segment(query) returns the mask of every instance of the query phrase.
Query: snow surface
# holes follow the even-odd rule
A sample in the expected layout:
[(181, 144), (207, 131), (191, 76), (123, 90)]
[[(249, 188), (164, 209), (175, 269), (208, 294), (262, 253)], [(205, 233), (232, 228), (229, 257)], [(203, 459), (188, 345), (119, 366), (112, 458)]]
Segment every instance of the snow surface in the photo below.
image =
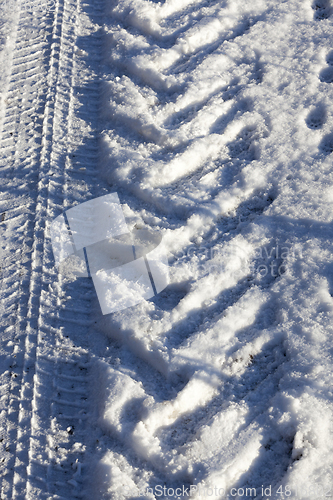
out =
[[(330, 0), (167, 0), (160, 2), (141, 0), (31, 0), (28, 5), (8, 0), (1, 4), (0, 45), (1, 74), (0, 131), (2, 168), (0, 172), (1, 290), (0, 462), (2, 467), (1, 499), (89, 499), (226, 498), (319, 499), (333, 496), (333, 170), (333, 6)], [(110, 193), (118, 193), (128, 230), (147, 229), (161, 236), (169, 261), (170, 284), (155, 297), (121, 311), (103, 316), (91, 279), (58, 273), (51, 246), (51, 222), (66, 210)]]

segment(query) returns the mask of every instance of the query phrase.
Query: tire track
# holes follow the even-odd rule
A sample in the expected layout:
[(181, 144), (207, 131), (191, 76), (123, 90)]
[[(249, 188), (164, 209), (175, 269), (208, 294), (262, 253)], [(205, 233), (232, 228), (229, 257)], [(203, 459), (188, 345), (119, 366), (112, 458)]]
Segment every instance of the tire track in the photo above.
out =
[[(47, 406), (38, 389), (35, 394), (36, 404), (35, 414), (37, 418), (43, 416), (48, 417), (49, 432), (47, 437), (41, 435), (41, 428), (37, 425), (33, 432), (35, 460), (30, 460), (31, 468), (30, 478), (32, 492), (36, 485), (39, 470), (43, 471), (47, 470), (46, 479), (44, 473), (44, 488), (56, 498), (82, 498), (84, 480), (83, 475), (89, 442), (88, 431), (92, 439), (93, 433), (86, 428), (90, 412), (89, 395), (91, 355), (88, 349), (79, 347), (81, 337), (89, 344), (88, 339), (92, 334), (91, 328), (90, 305), (92, 297), (92, 285), (88, 280), (78, 288), (78, 283), (71, 284), (59, 276), (56, 289), (51, 284), (51, 295), (45, 286), (44, 293), (46, 307), (40, 309), (40, 335), (45, 342), (40, 342), (38, 350), (43, 368), (38, 377), (38, 385), (44, 389), (45, 397), (48, 392), (50, 378), (53, 382), (53, 395), (47, 399)], [(76, 58), (79, 18), (82, 5), (78, 2), (72, 5), (69, 1), (64, 7), (65, 16), (60, 37), (59, 58), (59, 67), (52, 133), (50, 157), (50, 164), (55, 171), (61, 164), (64, 174), (63, 209), (85, 200), (94, 193), (94, 161), (97, 155), (96, 131), (84, 128), (84, 122), (92, 124), (93, 115), (86, 105), (83, 111), (79, 112), (80, 103), (77, 96), (83, 81), (85, 86), (83, 95), (88, 102), (97, 101), (99, 86), (95, 74)], [(91, 26), (92, 38), (90, 50), (99, 42), (99, 36)], [(49, 258), (50, 248), (46, 248), (44, 266), (53, 268), (53, 262)], [(56, 188), (49, 187), (52, 195), (60, 184), (56, 178)], [(74, 158), (79, 157), (79, 167), (73, 167)], [(68, 307), (68, 297), (73, 303), (73, 307)], [(53, 342), (53, 363), (50, 347)], [(78, 119), (83, 128), (77, 127)], [(95, 3), (95, 15), (99, 7)], [(68, 97), (66, 92), (67, 88), (71, 89)], [(40, 361), (37, 355), (37, 370)], [(45, 219), (51, 222), (49, 214)], [(86, 139), (87, 145), (81, 146)]]
[[(100, 325), (108, 335), (123, 343), (123, 351), (115, 343), (114, 354), (121, 362), (112, 361), (101, 377), (104, 384), (105, 403), (100, 410), (100, 422), (105, 434), (104, 458), (101, 467), (108, 467), (110, 479), (97, 492), (105, 498), (127, 497), (112, 485), (122, 477), (123, 484), (132, 484), (133, 498), (146, 488), (157, 484), (231, 488), (242, 479), (249, 481), (251, 468), (255, 484), (270, 480), (269, 470), (261, 478), (255, 464), (269, 462), (277, 471), (273, 479), (280, 480), (291, 461), (292, 440), (287, 442), (271, 421), (269, 411), (284, 373), (285, 355), (283, 334), (277, 332), (278, 319), (274, 315), (274, 283), (280, 276), (272, 273), (262, 277), (258, 272), (260, 266), (270, 269), (281, 268), (284, 260), (266, 251), (276, 245), (275, 237), (263, 224), (263, 215), (274, 201), (275, 193), (256, 170), (262, 145), (270, 133), (269, 124), (253, 107), (248, 89), (261, 83), (265, 68), (261, 65), (260, 56), (246, 42), (247, 34), (264, 13), (255, 4), (250, 12), (239, 11), (228, 2), (207, 5), (196, 2), (158, 5), (120, 1), (110, 9), (107, 31), (110, 50), (107, 61), (109, 73), (105, 93), (109, 107), (102, 110), (103, 128), (104, 175), (121, 196), (130, 226), (155, 228), (163, 232), (163, 239), (170, 254), (171, 285), (159, 296), (130, 310), (114, 314)], [(161, 381), (157, 371), (166, 379), (165, 396), (161, 398)], [(144, 373), (135, 355), (149, 365)], [(222, 429), (221, 441), (213, 442), (218, 429)]]
[[(96, 132), (76, 125), (92, 122), (93, 114), (78, 112), (80, 105), (77, 95), (82, 82), (94, 81), (89, 90), (83, 89), (85, 98), (98, 99), (98, 89), (95, 74), (76, 56), (79, 19), (81, 8), (80, 2), (58, 1), (52, 12), (35, 17), (22, 12), (14, 59), (11, 94), (14, 101), (19, 90), (23, 95), (17, 105), (7, 108), (6, 135), (2, 137), (3, 157), (7, 159), (15, 143), (15, 155), (7, 169), (13, 177), (7, 184), (7, 202), (3, 201), (7, 224), (8, 244), (12, 243), (14, 230), (19, 229), (25, 217), (24, 232), (16, 244), (24, 245), (21, 259), (27, 270), (23, 280), (17, 284), (17, 275), (22, 271), (15, 269), (15, 264), (8, 265), (3, 303), (13, 305), (8, 318), (11, 324), (14, 312), (18, 320), (7, 349), (15, 342), (13, 356), (16, 360), (15, 384), (5, 391), (9, 400), (8, 419), (11, 423), (6, 441), (11, 442), (12, 458), (7, 463), (7, 475), (2, 486), (2, 495), (6, 498), (81, 498), (82, 476), (81, 471), (87, 445), (87, 430), (90, 358), (90, 353), (67, 339), (75, 330), (86, 339), (89, 335), (91, 326), (90, 309), (92, 286), (88, 281), (79, 289), (55, 273), (52, 251), (48, 237), (48, 226), (57, 214), (68, 207), (85, 200), (94, 190), (94, 161), (97, 155)], [(68, 314), (65, 304), (68, 300), (68, 286), (76, 302)], [(73, 167), (72, 156), (81, 147), (80, 167)], [(93, 26), (88, 26), (97, 45), (99, 41)], [(39, 35), (29, 44), (30, 29)], [(22, 142), (31, 156), (24, 158)], [(35, 97), (31, 107), (30, 93)], [(81, 148), (85, 137), (88, 145)], [(18, 193), (31, 192), (18, 198)], [(29, 125), (37, 122), (34, 128)]]
[[(2, 137), (2, 157), (4, 165), (2, 178), (5, 190), (2, 201), (5, 225), (4, 238), (9, 246), (13, 240), (12, 233), (18, 232), (19, 236), (14, 239), (16, 249), (15, 262), (4, 269), (2, 296), (4, 308), (10, 307), (11, 314), (7, 317), (9, 325), (2, 325), (10, 335), (10, 339), (7, 343), (7, 352), (12, 350), (10, 368), (14, 370), (9, 374), (13, 380), (8, 393), (8, 433), (6, 438), (11, 457), (7, 464), (7, 472), (2, 485), (2, 495), (6, 498), (11, 498), (13, 494), (12, 487), (17, 450), (17, 441), (20, 437), (18, 428), (20, 418), (22, 393), (27, 375), (33, 366), (29, 366), (29, 354), (25, 349), (30, 347), (26, 337), (29, 287), (32, 271), (30, 256), (32, 249), (32, 239), (34, 220), (33, 216), (36, 204), (38, 175), (41, 147), (42, 122), (41, 111), (46, 89), (45, 75), (43, 69), (43, 62), (38, 58), (28, 58), (27, 66), (32, 68), (32, 74), (29, 79), (20, 74), (20, 65), (26, 54), (30, 54), (31, 48), (38, 53), (45, 45), (43, 37), (39, 34), (28, 48), (24, 42), (26, 25), (31, 21), (31, 15), (21, 12), (13, 61), (13, 72), (7, 99), (8, 104), (4, 124), (4, 133)], [(44, 94), (37, 93), (35, 89), (37, 81)], [(35, 124), (32, 128), (27, 125), (31, 123)], [(29, 404), (27, 398), (24, 403)]]

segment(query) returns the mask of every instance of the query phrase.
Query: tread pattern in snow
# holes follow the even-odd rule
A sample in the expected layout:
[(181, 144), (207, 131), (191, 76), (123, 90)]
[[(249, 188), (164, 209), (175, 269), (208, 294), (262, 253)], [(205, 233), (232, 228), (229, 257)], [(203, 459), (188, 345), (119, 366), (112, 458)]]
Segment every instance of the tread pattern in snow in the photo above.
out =
[[(134, 492), (159, 484), (193, 484), (231, 489), (241, 479), (247, 485), (246, 471), (251, 470), (251, 486), (258, 487), (266, 480), (278, 482), (291, 462), (292, 440), (287, 442), (270, 421), (270, 403), (277, 392), (286, 359), (282, 335), (276, 331), (274, 313), (270, 314), (270, 291), (277, 275), (260, 278), (254, 270), (262, 264), (280, 267), (284, 261), (273, 253), (251, 256), (251, 245), (261, 248), (261, 238), (269, 245), (274, 246), (273, 235), (255, 236), (260, 217), (274, 200), (274, 190), (256, 175), (256, 163), (260, 158), (260, 143), (271, 133), (264, 117), (252, 106), (251, 89), (261, 83), (264, 70), (258, 52), (252, 51), (246, 37), (263, 13), (256, 4), (241, 13), (229, 2), (204, 3), (188, 2), (157, 4), (143, 1), (134, 4), (125, 0), (111, 6), (107, 25), (109, 48), (105, 89), (107, 104), (103, 109), (103, 172), (113, 188), (117, 190), (127, 212), (129, 224), (160, 228), (164, 233), (164, 240), (171, 255), (171, 284), (163, 293), (145, 305), (112, 316), (106, 332), (127, 347), (114, 346), (114, 355), (121, 363), (105, 372), (105, 407), (102, 411), (102, 423), (109, 434), (100, 450), (108, 464), (111, 479), (99, 493), (113, 497), (112, 478), (124, 473), (124, 481), (133, 485)], [(213, 280), (208, 269), (222, 263), (211, 255), (223, 254), (223, 266)], [(136, 399), (144, 403), (133, 411), (130, 403)], [(216, 440), (216, 427), (223, 438)]]
[[(273, 301), (278, 274), (259, 275), (258, 268), (283, 268), (283, 258), (274, 251), (278, 241), (273, 229), (263, 222), (277, 193), (260, 172), (261, 147), (270, 134), (270, 123), (254, 103), (266, 70), (259, 50), (251, 49), (250, 36), (265, 16), (263, 2), (181, 0), (162, 3), (124, 0), (108, 3), (58, 0), (54, 11), (36, 17), (22, 10), (17, 26), (5, 115), (2, 119), (0, 180), (5, 189), (0, 196), (0, 229), (4, 243), (1, 282), (1, 354), (8, 369), (1, 377), (2, 468), (2, 498), (124, 498), (124, 494), (113, 489), (122, 481), (133, 488), (133, 495), (156, 484), (217, 486), (226, 490), (238, 485), (260, 488), (261, 484), (279, 482), (297, 455), (292, 453), (294, 435), (282, 435), (278, 412), (279, 387), (288, 360)], [(102, 318), (97, 326), (90, 306), (98, 306), (92, 284), (84, 279), (72, 283), (55, 273), (48, 232), (49, 223), (69, 206), (117, 190), (130, 228), (146, 226), (160, 231), (170, 256), (171, 284), (160, 295), (131, 309)], [(323, 134), (319, 154), (331, 154), (333, 142), (322, 106), (316, 102), (306, 119), (306, 126)], [(316, 78), (322, 89), (327, 89), (332, 81), (331, 54)], [(331, 16), (331, 2), (313, 2), (315, 21)], [(96, 178), (97, 159), (109, 186)], [(96, 471), (91, 463), (92, 451), (102, 460)], [(100, 72), (104, 70), (103, 85), (99, 84)], [(101, 71), (102, 53), (107, 57)]]
[[(81, 344), (80, 337), (89, 338), (92, 322), (89, 311), (94, 289), (89, 280), (74, 285), (56, 273), (47, 227), (66, 208), (96, 195), (93, 184), (97, 153), (96, 122), (97, 112), (81, 105), (80, 98), (92, 103), (98, 100), (99, 86), (97, 77), (81, 58), (77, 46), (77, 27), (80, 2), (58, 0), (53, 10), (37, 15), (22, 8), (20, 15), (13, 57), (12, 74), (6, 99), (7, 103), (1, 138), (1, 155), (4, 161), (0, 179), (5, 187), (1, 197), (2, 237), (11, 252), (3, 258), (1, 289), (3, 313), (1, 320), (2, 348), (9, 365), (1, 380), (3, 434), (1, 441), (4, 447), (3, 473), (1, 488), (2, 498), (81, 498), (84, 462), (89, 448), (87, 438), (87, 420), (90, 414), (89, 393), (91, 362), (89, 349)], [(92, 60), (99, 61), (100, 35), (91, 21), (86, 28)], [(102, 16), (102, 6), (94, 2), (94, 16)], [(90, 130), (79, 125), (90, 122)], [(79, 93), (82, 80), (87, 86)]]

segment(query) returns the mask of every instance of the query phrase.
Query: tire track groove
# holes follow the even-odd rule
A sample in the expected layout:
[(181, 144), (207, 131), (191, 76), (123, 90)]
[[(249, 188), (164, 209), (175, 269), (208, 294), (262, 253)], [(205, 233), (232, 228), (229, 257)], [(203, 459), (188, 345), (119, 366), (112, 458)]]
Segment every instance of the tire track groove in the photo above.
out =
[[(2, 495), (6, 498), (48, 498), (61, 488), (68, 499), (68, 489), (73, 488), (71, 498), (80, 497), (80, 482), (74, 481), (70, 460), (72, 452), (68, 452), (68, 462), (59, 464), (59, 438), (68, 449), (69, 443), (68, 420), (75, 420), (75, 436), (78, 441), (85, 442), (86, 403), (80, 400), (88, 390), (89, 356), (85, 349), (67, 348), (65, 340), (59, 332), (75, 327), (86, 331), (88, 327), (90, 297), (77, 298), (81, 321), (64, 316), (58, 306), (64, 301), (64, 288), (68, 284), (55, 273), (46, 231), (49, 223), (62, 210), (86, 196), (85, 180), (73, 198), (71, 187), (72, 181), (67, 158), (63, 151), (77, 148), (68, 138), (75, 110), (73, 106), (73, 89), (68, 96), (67, 83), (73, 88), (74, 69), (75, 29), (80, 7), (79, 3), (59, 0), (54, 11), (47, 19), (47, 26), (40, 25), (38, 32), (42, 42), (30, 45), (24, 28), (32, 21), (31, 16), (21, 14), (21, 25), (14, 55), (20, 63), (12, 73), (11, 93), (16, 100), (16, 89), (24, 88), (34, 96), (34, 106), (24, 109), (24, 98), (19, 98), (19, 104), (7, 108), (6, 124), (15, 134), (3, 137), (3, 158), (8, 157), (8, 151), (15, 150), (14, 157), (8, 169), (14, 180), (8, 187), (9, 198), (0, 202), (10, 207), (15, 205), (14, 196), (30, 183), (33, 190), (24, 203), (17, 204), (18, 215), (13, 216), (9, 207), (6, 230), (8, 240), (13, 240), (13, 230), (19, 227), (23, 217), (28, 217), (21, 240), (16, 243), (26, 245), (20, 251), (26, 270), (24, 278), (17, 282), (17, 270), (14, 263), (7, 267), (4, 281), (6, 296), (2, 297), (6, 303), (13, 301), (17, 318), (14, 354), (19, 370), (7, 391), (10, 395), (8, 414), (13, 423), (8, 436), (14, 447), (11, 461), (7, 462), (7, 475), (2, 485)], [(73, 388), (70, 400), (58, 397), (59, 388), (57, 379)], [(22, 130), (27, 137), (27, 146), (30, 157), (22, 157), (20, 148), (13, 145), (20, 142)], [(72, 450), (74, 454), (82, 456), (84, 448), (83, 443), (81, 448)], [(54, 388), (52, 396), (46, 394), (51, 382)], [(74, 139), (80, 144), (79, 129)], [(31, 49), (37, 50), (35, 57), (31, 58)], [(28, 120), (35, 124), (34, 128), (28, 127)], [(39, 60), (40, 50), (44, 55), (44, 60)], [(11, 291), (7, 286), (10, 281), (14, 287)], [(44, 91), (35, 92), (37, 86)], [(25, 171), (29, 167), (28, 181)], [(91, 283), (86, 289), (91, 292)], [(6, 331), (14, 332), (11, 326)], [(80, 170), (82, 180), (85, 174)], [(91, 153), (92, 160), (96, 153)]]
[[(108, 72), (104, 88), (107, 104), (102, 114), (104, 173), (112, 189), (120, 192), (131, 216), (131, 224), (162, 231), (165, 246), (170, 255), (171, 285), (157, 297), (132, 309), (114, 314), (100, 326), (115, 340), (114, 353), (121, 359), (117, 365), (112, 358), (104, 371), (105, 403), (100, 415), (105, 437), (105, 465), (110, 469), (110, 482), (99, 490), (101, 496), (112, 497), (112, 478), (122, 477), (124, 483), (152, 487), (156, 484), (218, 486), (230, 490), (255, 463), (256, 457), (265, 458), (261, 445), (268, 437), (264, 429), (270, 427), (269, 406), (277, 391), (285, 360), (283, 342), (275, 329), (275, 318), (261, 326), (270, 308), (270, 292), (275, 280), (260, 280), (255, 271), (256, 251), (272, 237), (260, 227), (262, 216), (274, 200), (274, 190), (260, 174), (260, 149), (271, 132), (264, 118), (253, 106), (249, 90), (262, 82), (264, 72), (259, 53), (247, 45), (247, 36), (265, 13), (263, 5), (234, 2), (213, 3), (185, 2), (158, 4), (120, 0), (109, 9), (106, 28), (109, 44), (105, 62)], [(232, 451), (222, 441), (217, 443), (214, 456), (208, 456), (219, 424), (226, 439), (236, 440)], [(275, 465), (289, 460), (287, 445), (270, 460)], [(257, 409), (253, 402), (271, 387), (273, 391)], [(157, 370), (171, 388), (161, 400), (162, 381), (156, 375)], [(256, 364), (264, 365), (259, 380), (252, 373)], [(132, 355), (120, 355), (119, 341)], [(269, 358), (269, 368), (264, 370), (265, 360)], [(274, 360), (268, 357), (274, 348)]]

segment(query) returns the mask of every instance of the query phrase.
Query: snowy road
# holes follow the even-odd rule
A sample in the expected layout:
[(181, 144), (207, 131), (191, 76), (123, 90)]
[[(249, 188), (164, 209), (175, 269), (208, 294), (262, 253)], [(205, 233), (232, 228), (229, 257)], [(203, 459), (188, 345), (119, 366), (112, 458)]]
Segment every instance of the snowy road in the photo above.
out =
[[(333, 239), (332, 153), (333, 149), (333, 7), (329, 0), (177, 1), (42, 0), (28, 5), (8, 0), (2, 4), (0, 125), (1, 129), (0, 210), (1, 257), (0, 426), (1, 499), (44, 499), (229, 498), (330, 498), (333, 494), (333, 395), (332, 391)], [(49, 226), (62, 211), (91, 199), (117, 191), (129, 229), (147, 228), (161, 234), (169, 259), (171, 284), (156, 297), (117, 313), (102, 316), (91, 279), (61, 276), (54, 265)]]

